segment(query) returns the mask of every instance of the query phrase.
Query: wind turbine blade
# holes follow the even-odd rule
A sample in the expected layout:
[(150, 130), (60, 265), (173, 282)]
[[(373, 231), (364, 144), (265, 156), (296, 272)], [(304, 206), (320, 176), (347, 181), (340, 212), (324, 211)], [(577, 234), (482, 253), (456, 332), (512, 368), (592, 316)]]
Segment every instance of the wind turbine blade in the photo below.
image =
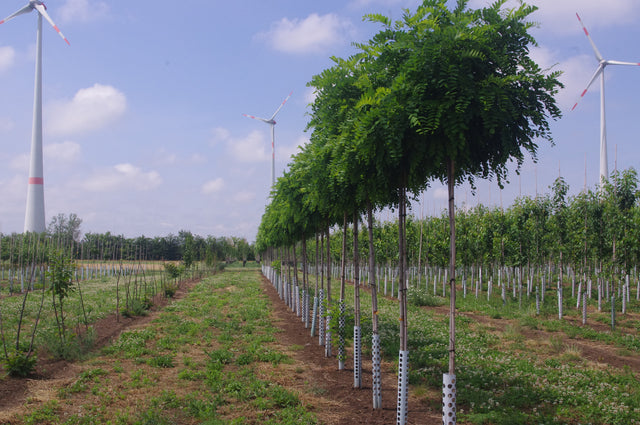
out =
[(271, 118), (271, 120), (273, 120), (277, 114), (281, 109), (287, 101), (291, 96), (293, 92), (292, 90), (287, 97), (284, 100), (274, 113)]
[(39, 13), (47, 20), (54, 29), (62, 38), (68, 45), (70, 45), (69, 41), (67, 39), (59, 29), (57, 26), (49, 16), (44, 5), (40, 4), (35, 4), (34, 6)]
[(603, 58), (592, 39), (588, 31), (582, 21), (579, 15), (576, 12), (576, 15), (583, 29), (586, 36), (587, 36), (590, 43), (592, 47), (596, 57), (599, 62), (603, 60)]
[(253, 115), (243, 114), (243, 116), (253, 119), (261, 121), (266, 123), (270, 123), (270, 120), (269, 120), (262, 118), (254, 116)]
[(1, 21), (0, 20), (0, 24), (2, 24), (12, 19), (17, 16), (28, 13), (30, 13), (33, 9), (29, 3), (27, 6), (25, 6), (11, 15)]
[(636, 66), (640, 66), (640, 63), (627, 62), (611, 60), (607, 60), (606, 63), (609, 65), (623, 65)]
[[(583, 91), (580, 96), (580, 100), (586, 94), (591, 85), (599, 75), (603, 72), (604, 68), (605, 67), (601, 64), (600, 64), (590, 80), (586, 87)], [(571, 109), (573, 111), (577, 106), (579, 102), (579, 100), (578, 100)]]

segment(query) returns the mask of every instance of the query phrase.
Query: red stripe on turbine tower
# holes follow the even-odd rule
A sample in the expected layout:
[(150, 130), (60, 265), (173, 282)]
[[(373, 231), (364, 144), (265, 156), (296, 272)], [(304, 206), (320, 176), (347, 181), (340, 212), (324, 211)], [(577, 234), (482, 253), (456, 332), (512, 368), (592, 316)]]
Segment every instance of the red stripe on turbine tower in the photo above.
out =
[(29, 180), (29, 184), (43, 185), (43, 178), (41, 177), (30, 177)]

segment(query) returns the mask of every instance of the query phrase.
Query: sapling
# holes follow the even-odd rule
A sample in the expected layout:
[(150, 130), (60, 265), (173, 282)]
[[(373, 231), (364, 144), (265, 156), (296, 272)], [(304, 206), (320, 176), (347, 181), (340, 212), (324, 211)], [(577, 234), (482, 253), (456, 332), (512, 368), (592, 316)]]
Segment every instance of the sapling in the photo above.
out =
[(50, 290), (52, 294), (54, 312), (58, 329), (58, 333), (62, 344), (66, 342), (66, 331), (64, 309), (64, 304), (66, 300), (75, 289), (73, 283), (73, 270), (74, 266), (72, 260), (64, 251), (53, 249), (49, 257), (49, 269), (46, 274), (50, 281)]

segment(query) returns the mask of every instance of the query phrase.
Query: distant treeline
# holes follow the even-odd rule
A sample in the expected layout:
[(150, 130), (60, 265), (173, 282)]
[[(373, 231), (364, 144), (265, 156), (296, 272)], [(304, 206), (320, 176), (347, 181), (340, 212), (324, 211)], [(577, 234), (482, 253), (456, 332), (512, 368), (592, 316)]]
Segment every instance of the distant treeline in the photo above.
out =
[(25, 264), (33, 261), (39, 262), (46, 258), (47, 247), (53, 246), (71, 253), (72, 257), (79, 260), (95, 260), (112, 261), (116, 260), (133, 261), (201, 261), (212, 263), (223, 261), (246, 260), (255, 260), (254, 247), (243, 238), (235, 237), (194, 236), (190, 231), (181, 231), (176, 235), (171, 234), (161, 237), (145, 237), (127, 238), (122, 235), (114, 235), (109, 232), (101, 234), (88, 232), (79, 240), (74, 240), (70, 233), (62, 230), (58, 232), (49, 231), (41, 234), (0, 234), (0, 260), (17, 264)]
[[(506, 209), (479, 205), (472, 208), (457, 208), (456, 217), (457, 240), (456, 247), (458, 266), (464, 267), (485, 265), (510, 266), (570, 265), (574, 270), (631, 271), (640, 263), (640, 194), (638, 190), (638, 176), (634, 168), (620, 172), (615, 172), (605, 184), (593, 190), (585, 190), (574, 196), (568, 196), (569, 187), (561, 177), (552, 185), (550, 193), (533, 197), (520, 197)], [(449, 257), (449, 226), (447, 212), (439, 216), (423, 218), (407, 217), (406, 229), (408, 265), (446, 267)], [(376, 263), (396, 266), (398, 261), (398, 220), (391, 222), (375, 222), (373, 231)], [(342, 229), (337, 227), (331, 237), (332, 260), (336, 265), (341, 259)], [(359, 232), (359, 250), (362, 258), (368, 257), (368, 237), (366, 227)], [(307, 240), (308, 257), (312, 262), (315, 258), (315, 239)], [(352, 255), (352, 229), (347, 232), (347, 259)]]

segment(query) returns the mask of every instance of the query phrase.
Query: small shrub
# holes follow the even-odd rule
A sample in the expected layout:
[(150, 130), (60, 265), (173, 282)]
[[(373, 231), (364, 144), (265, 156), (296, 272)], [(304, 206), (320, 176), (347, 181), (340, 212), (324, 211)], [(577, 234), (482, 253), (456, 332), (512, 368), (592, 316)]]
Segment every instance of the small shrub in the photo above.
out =
[(440, 297), (430, 294), (425, 288), (421, 288), (409, 287), (407, 293), (407, 300), (409, 304), (419, 307), (425, 306), (432, 307), (444, 305), (444, 299)]
[(170, 355), (161, 355), (152, 358), (148, 360), (148, 364), (153, 367), (162, 368), (173, 368), (174, 366), (174, 356)]
[(93, 328), (89, 327), (88, 331), (82, 334), (68, 334), (66, 339), (62, 342), (55, 332), (43, 332), (42, 347), (54, 358), (67, 360), (71, 361), (80, 359), (93, 348), (95, 341), (96, 334)]
[(148, 310), (151, 308), (152, 304), (149, 298), (139, 299), (134, 298), (129, 301), (129, 306), (122, 310), (122, 316), (129, 317), (142, 316), (146, 315)]
[(176, 293), (178, 289), (178, 287), (177, 285), (172, 283), (173, 284), (167, 284), (164, 290), (164, 293), (165, 297), (169, 298), (173, 298)]
[(563, 339), (560, 335), (552, 335), (549, 339), (550, 344), (551, 348), (554, 353), (560, 353), (565, 350), (565, 345)]
[(25, 377), (32, 373), (35, 367), (37, 360), (36, 356), (28, 353), (21, 352), (17, 352), (6, 357), (5, 369), (9, 374), (10, 376), (17, 377)]
[(216, 350), (211, 351), (213, 352), (208, 353), (211, 361), (214, 364), (222, 364), (220, 365), (229, 364), (232, 362), (234, 357), (233, 353), (228, 350), (224, 349), (220, 349)]

